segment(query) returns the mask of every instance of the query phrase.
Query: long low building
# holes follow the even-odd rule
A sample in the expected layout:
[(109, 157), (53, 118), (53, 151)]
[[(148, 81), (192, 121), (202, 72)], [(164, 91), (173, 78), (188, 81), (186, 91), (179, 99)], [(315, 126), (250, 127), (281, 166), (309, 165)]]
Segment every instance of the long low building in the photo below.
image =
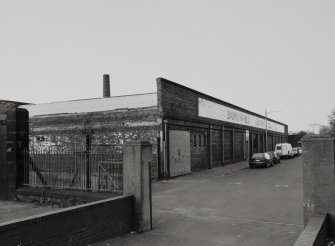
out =
[[(284, 124), (226, 102), (162, 78), (157, 78), (157, 91), (153, 93), (111, 97), (108, 92), (100, 98), (41, 104), (18, 106), (28, 110), (29, 116), (30, 146), (39, 147), (62, 146), (62, 148), (71, 148), (85, 145), (85, 139), (89, 133), (92, 145), (121, 145), (129, 139), (150, 141), (153, 145), (154, 160), (152, 164), (153, 178), (171, 177), (189, 173), (193, 171), (205, 169), (245, 160), (255, 152), (262, 152), (266, 150), (266, 142), (268, 150), (273, 150), (276, 143), (287, 142), (288, 132), (288, 126)], [(108, 85), (104, 83), (109, 91), (109, 76), (104, 76), (104, 82), (108, 81)], [(267, 128), (267, 142), (265, 138)]]

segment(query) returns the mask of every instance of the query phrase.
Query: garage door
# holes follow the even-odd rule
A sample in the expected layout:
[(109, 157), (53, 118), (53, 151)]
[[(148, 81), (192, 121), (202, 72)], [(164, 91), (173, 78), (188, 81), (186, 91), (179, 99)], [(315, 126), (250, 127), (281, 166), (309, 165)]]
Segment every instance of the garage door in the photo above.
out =
[(169, 133), (169, 157), (170, 175), (171, 177), (189, 173), (191, 172), (190, 148), (190, 132), (188, 131), (170, 130)]
[(234, 134), (234, 160), (239, 160), (244, 159), (244, 134), (243, 132), (239, 132), (235, 131)]
[(229, 131), (225, 130), (224, 133), (224, 162), (227, 162), (232, 161), (232, 131)]

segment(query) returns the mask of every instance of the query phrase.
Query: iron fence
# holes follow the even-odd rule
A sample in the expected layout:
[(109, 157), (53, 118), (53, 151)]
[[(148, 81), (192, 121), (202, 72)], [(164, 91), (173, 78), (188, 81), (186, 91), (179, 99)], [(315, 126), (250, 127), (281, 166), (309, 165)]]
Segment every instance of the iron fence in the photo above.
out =
[(78, 150), (40, 149), (32, 149), (24, 151), (24, 185), (34, 187), (48, 187), (56, 189), (75, 189), (85, 191), (106, 191), (122, 195), (123, 173), (122, 163), (123, 155), (122, 150), (117, 148), (100, 148), (96, 146), (88, 151), (84, 150)]

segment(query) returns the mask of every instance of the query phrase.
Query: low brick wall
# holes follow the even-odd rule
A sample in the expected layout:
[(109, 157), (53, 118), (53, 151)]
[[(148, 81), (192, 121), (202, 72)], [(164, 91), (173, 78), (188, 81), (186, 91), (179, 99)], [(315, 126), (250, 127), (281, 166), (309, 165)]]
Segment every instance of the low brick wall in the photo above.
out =
[(315, 246), (326, 245), (326, 240), (329, 236), (329, 230), (328, 226), (329, 222), (328, 221), (329, 219), (327, 215), (323, 215), (323, 216), (319, 215), (321, 216), (316, 216), (310, 219), (307, 225), (295, 243), (294, 246)]
[(133, 196), (119, 196), (121, 197), (111, 198), (82, 205), (62, 209), (52, 212), (42, 214), (0, 224), (0, 239), (1, 245), (13, 246), (22, 245), (86, 245), (90, 243), (96, 242), (132, 231), (134, 227), (133, 219), (134, 201)]

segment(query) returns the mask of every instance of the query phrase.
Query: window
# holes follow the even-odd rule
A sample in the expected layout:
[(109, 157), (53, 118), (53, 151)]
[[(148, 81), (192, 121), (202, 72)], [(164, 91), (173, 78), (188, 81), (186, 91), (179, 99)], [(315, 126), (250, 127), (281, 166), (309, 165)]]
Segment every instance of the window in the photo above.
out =
[(199, 133), (201, 134), (193, 134), (193, 148), (206, 148), (207, 146), (207, 135), (203, 133)]

